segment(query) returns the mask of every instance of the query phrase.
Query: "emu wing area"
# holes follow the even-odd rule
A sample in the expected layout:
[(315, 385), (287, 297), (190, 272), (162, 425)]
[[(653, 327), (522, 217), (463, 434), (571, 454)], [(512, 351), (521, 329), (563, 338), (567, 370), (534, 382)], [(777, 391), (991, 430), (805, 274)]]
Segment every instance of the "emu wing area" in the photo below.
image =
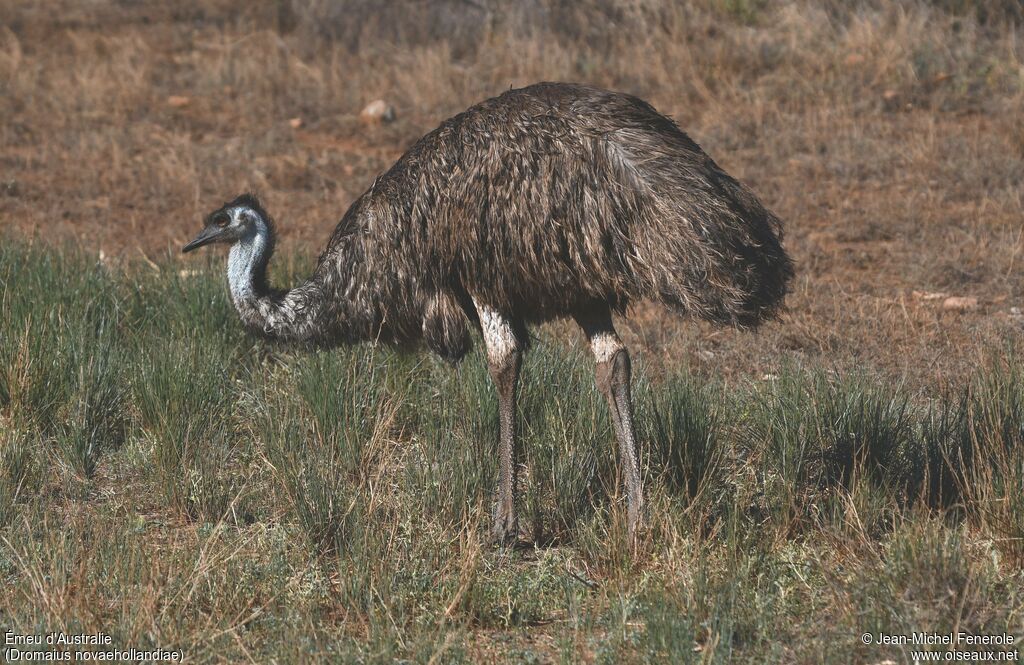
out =
[(459, 339), (458, 310), (473, 318), (470, 298), (526, 322), (538, 322), (604, 303), (619, 311), (635, 299), (652, 299), (678, 312), (733, 325), (754, 326), (777, 311), (793, 269), (781, 245), (781, 224), (748, 189), (726, 174), (670, 120), (636, 97), (576, 85), (538, 84), (485, 101), (452, 118), (419, 141), (373, 187), (355, 207), (367, 214), (366, 255), (384, 260), (409, 285), (430, 343), (429, 327), (449, 331), (440, 336)]

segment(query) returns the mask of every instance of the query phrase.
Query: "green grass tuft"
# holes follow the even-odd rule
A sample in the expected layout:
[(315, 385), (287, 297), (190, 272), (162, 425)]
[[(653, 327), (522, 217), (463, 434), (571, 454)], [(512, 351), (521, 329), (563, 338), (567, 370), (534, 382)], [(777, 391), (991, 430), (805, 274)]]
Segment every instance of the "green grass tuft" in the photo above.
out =
[(180, 647), (195, 661), (390, 661), (807, 662), (900, 660), (902, 651), (858, 643), (863, 631), (958, 630), (1019, 633), (1024, 597), (1019, 571), (1024, 558), (1024, 370), (1012, 350), (979, 367), (972, 379), (934, 398), (872, 379), (792, 366), (756, 384), (703, 383), (679, 367), (655, 381), (636, 363), (634, 391), (647, 501), (647, 525), (636, 548), (627, 539), (615, 441), (589, 356), (543, 328), (523, 368), (519, 425), (522, 435), (521, 518), (532, 541), (522, 549), (493, 549), (485, 544), (496, 473), (497, 416), (494, 389), (479, 347), (456, 369), (424, 354), (402, 353), (370, 344), (324, 352), (267, 346), (241, 333), (216, 264), (188, 274), (174, 264), (107, 269), (80, 255), (0, 245), (0, 272), (6, 280), (0, 311), (11, 332), (0, 338), (0, 569), (5, 623), (17, 631), (58, 630), (109, 633), (118, 645)]

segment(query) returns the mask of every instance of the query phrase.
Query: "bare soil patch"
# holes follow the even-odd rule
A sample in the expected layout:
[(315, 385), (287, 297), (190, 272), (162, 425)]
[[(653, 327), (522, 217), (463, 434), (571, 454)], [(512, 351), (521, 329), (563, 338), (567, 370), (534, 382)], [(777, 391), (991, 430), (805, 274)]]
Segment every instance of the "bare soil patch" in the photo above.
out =
[[(642, 305), (624, 326), (651, 366), (684, 361), (704, 372), (757, 379), (788, 362), (815, 362), (902, 378), (931, 390), (961, 379), (982, 355), (1020, 337), (1024, 297), (1021, 181), (1024, 175), (1019, 28), (1002, 14), (949, 13), (941, 3), (886, 1), (855, 6), (808, 3), (702, 3), (683, 9), (653, 1), (615, 12), (596, 0), (572, 9), (552, 1), (518, 13), (499, 3), (484, 3), (460, 19), (441, 1), (427, 20), (392, 12), (386, 26), (359, 2), (328, 10), (325, 3), (280, 2), (274, 10), (223, 0), (205, 0), (168, 7), (161, 3), (61, 2), (45, 9), (2, 1), (0, 40), (0, 226), (46, 243), (83, 245), (108, 261), (170, 255), (194, 232), (203, 213), (245, 189), (259, 192), (280, 224), (283, 251), (317, 254), (348, 205), (415, 140), (446, 117), (483, 98), (539, 80), (576, 80), (637, 93), (671, 115), (727, 170), (748, 182), (787, 223), (787, 245), (800, 269), (786, 316), (754, 336), (681, 321)], [(396, 108), (395, 122), (366, 125), (357, 117), (365, 104), (380, 97)], [(977, 307), (952, 309), (918, 293), (977, 298)]]

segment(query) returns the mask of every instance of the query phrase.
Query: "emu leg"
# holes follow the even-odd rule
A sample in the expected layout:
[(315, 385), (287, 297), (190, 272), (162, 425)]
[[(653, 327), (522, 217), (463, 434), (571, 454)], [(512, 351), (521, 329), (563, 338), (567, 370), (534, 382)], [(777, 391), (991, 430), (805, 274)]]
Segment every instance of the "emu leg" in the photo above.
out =
[(506, 545), (516, 543), (519, 534), (516, 507), (516, 476), (517, 466), (516, 417), (516, 397), (518, 380), (522, 357), (522, 347), (514, 325), (509, 319), (486, 307), (477, 305), (487, 351), (489, 371), (497, 389), (499, 412), (499, 473), (492, 527), (492, 538), (496, 543)]
[(516, 493), (517, 448), (515, 423), (516, 403), (516, 393), (521, 360), (521, 353), (517, 351), (502, 364), (489, 363), (489, 369), (497, 389), (499, 404), (499, 472), (496, 504), (493, 513), (492, 536), (495, 541), (502, 544), (512, 544), (518, 539), (518, 525), (515, 502)]
[(577, 315), (576, 320), (586, 334), (596, 360), (595, 374), (597, 386), (607, 401), (619, 447), (620, 459), (628, 501), (628, 527), (630, 539), (635, 537), (642, 513), (643, 497), (636, 444), (631, 393), (631, 361), (627, 350), (618, 337), (612, 323), (611, 315), (607, 307)]

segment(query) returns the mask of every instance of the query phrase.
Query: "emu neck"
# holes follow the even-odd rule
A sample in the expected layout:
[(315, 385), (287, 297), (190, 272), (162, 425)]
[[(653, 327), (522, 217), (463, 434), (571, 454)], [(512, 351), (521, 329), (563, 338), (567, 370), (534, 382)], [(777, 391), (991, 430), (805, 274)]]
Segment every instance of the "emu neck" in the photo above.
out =
[(251, 305), (253, 301), (269, 295), (266, 279), (266, 268), (272, 253), (273, 240), (265, 223), (258, 221), (254, 231), (235, 243), (231, 248), (228, 261), (228, 280), (232, 297), (237, 307)]
[(272, 290), (267, 283), (267, 267), (275, 245), (273, 230), (265, 220), (258, 220), (251, 231), (235, 243), (230, 250), (228, 264), (228, 280), (233, 302), (244, 325), (252, 331), (269, 338), (285, 341), (321, 341), (330, 333), (326, 319), (324, 292), (317, 280), (312, 279), (289, 291)]
[[(244, 325), (250, 330), (262, 336), (280, 341), (307, 342), (325, 346), (394, 337), (410, 337), (419, 332), (419, 320), (405, 322), (400, 316), (388, 317), (386, 310), (387, 294), (381, 295), (383, 281), (358, 267), (365, 265), (363, 244), (346, 237), (335, 244), (328, 260), (321, 260), (311, 278), (287, 291), (270, 288), (267, 278), (267, 269), (275, 244), (273, 229), (266, 220), (260, 220), (246, 236), (235, 242), (230, 251), (228, 262), (228, 280), (233, 303)], [(385, 320), (391, 325), (387, 332), (382, 331)], [(402, 308), (392, 308), (393, 313), (400, 313)]]

